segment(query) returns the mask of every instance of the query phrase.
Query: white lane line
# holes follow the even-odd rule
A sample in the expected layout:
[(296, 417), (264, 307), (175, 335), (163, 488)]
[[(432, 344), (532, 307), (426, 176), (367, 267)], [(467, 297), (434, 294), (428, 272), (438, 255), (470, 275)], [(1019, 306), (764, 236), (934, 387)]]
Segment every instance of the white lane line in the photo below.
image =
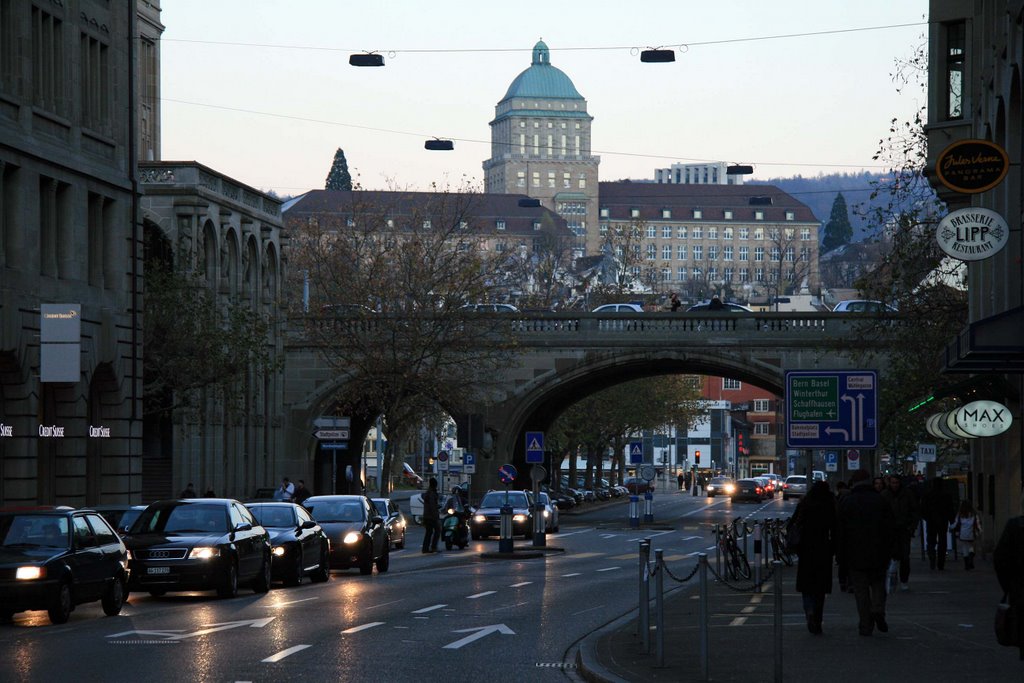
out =
[(588, 533), (594, 530), (591, 528), (585, 528), (580, 530), (568, 532), (560, 532), (558, 537), (563, 538), (569, 536), (585, 533)]
[(525, 581), (523, 582), (522, 582), (510, 585), (509, 587), (515, 588), (524, 586), (529, 585), (533, 583), (532, 581)]
[(319, 597), (312, 597), (308, 598), (290, 601), (286, 602), (277, 603), (267, 606), (272, 607), (280, 607), (304, 602), (319, 599)]
[(703, 536), (691, 536), (687, 537), (680, 539), (685, 542), (686, 541), (703, 538), (701, 537)]
[(620, 569), (620, 567), (616, 566), (614, 567), (604, 568), (596, 570), (598, 572), (603, 572), (612, 571)]
[(497, 591), (487, 591), (479, 593), (473, 595), (467, 596), (467, 599), (475, 599), (489, 595), (493, 594)]
[(605, 539), (609, 539), (618, 536), (618, 534), (601, 534), (600, 538)]
[(579, 576), (582, 574), (580, 573), (570, 573), (568, 574), (563, 574), (562, 577), (565, 578)]
[(383, 624), (386, 622), (371, 622), (369, 623), (354, 627), (341, 631), (342, 634), (350, 634), (355, 633), (375, 627)]
[(265, 663), (275, 663), (295, 653), (311, 647), (309, 644), (301, 644), (288, 648), (262, 660)]
[(447, 606), (446, 604), (438, 604), (419, 609), (412, 612), (412, 614), (421, 614), (430, 612), (439, 609), (443, 608)]

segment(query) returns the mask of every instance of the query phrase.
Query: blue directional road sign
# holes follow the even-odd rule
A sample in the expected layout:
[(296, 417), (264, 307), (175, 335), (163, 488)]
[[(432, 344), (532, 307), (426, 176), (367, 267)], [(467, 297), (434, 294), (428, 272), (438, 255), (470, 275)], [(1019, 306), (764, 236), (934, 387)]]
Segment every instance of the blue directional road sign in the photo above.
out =
[(320, 448), (327, 450), (348, 450), (348, 441), (342, 441), (340, 442), (320, 442)]
[(877, 406), (877, 372), (873, 370), (814, 371), (787, 371), (785, 376), (786, 438), (787, 448), (876, 448), (878, 443)]
[(544, 460), (544, 433), (538, 431), (532, 432), (528, 431), (525, 436), (526, 452), (526, 462), (529, 464), (543, 464)]
[(643, 446), (642, 442), (636, 441), (628, 443), (629, 453), (629, 464), (641, 464), (643, 461)]

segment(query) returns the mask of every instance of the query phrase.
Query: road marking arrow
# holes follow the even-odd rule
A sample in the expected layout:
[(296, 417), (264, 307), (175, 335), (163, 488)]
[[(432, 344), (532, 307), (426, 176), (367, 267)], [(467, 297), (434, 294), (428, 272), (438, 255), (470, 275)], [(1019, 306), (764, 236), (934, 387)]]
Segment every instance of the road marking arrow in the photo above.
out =
[(276, 618), (274, 616), (261, 619), (244, 620), (212, 624), (195, 632), (185, 633), (181, 630), (141, 630), (129, 631), (108, 635), (108, 638), (122, 637), (131, 635), (146, 636), (159, 636), (169, 640), (182, 640), (221, 631), (247, 626), (255, 628), (263, 628)]
[(470, 633), (472, 634), (461, 639), (445, 645), (443, 649), (458, 649), (492, 633), (501, 633), (507, 635), (516, 635), (510, 628), (503, 624), (499, 624), (480, 627), (452, 631), (455, 633)]

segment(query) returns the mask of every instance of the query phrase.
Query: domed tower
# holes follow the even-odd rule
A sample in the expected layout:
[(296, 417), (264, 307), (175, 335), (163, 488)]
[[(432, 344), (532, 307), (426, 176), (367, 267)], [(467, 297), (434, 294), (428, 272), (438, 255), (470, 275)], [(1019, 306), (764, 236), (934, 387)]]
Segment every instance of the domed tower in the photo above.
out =
[(542, 40), (533, 47), (532, 64), (514, 79), (503, 97), (496, 106), (496, 116), (490, 123), (492, 131), (492, 156), (483, 163), (486, 192), (524, 194), (539, 199), (542, 204), (565, 218), (576, 237), (576, 250), (579, 255), (597, 253), (599, 245), (598, 228), (598, 167), (600, 159), (591, 154), (591, 117), (587, 112), (586, 102), (565, 73), (551, 65), (549, 48)]

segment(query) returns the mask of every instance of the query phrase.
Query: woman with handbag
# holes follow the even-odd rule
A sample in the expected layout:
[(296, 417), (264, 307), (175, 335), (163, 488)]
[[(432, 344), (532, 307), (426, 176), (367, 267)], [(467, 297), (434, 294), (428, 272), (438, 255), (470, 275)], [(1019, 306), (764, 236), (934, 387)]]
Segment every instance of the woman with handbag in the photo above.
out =
[(837, 517), (835, 500), (826, 482), (816, 481), (800, 502), (793, 515), (792, 523), (799, 539), (797, 550), (798, 560), (796, 588), (802, 595), (808, 630), (815, 635), (822, 634), (823, 609), (826, 594), (831, 593)]
[(1009, 600), (1009, 610), (997, 618), (997, 637), (1001, 645), (1016, 645), (1019, 649), (1020, 659), (1024, 661), (1024, 635), (1021, 631), (1024, 624), (1024, 516), (1009, 519), (994, 550), (993, 561), (999, 583)]
[(959, 551), (963, 557), (965, 570), (974, 570), (975, 543), (982, 533), (979, 519), (970, 500), (965, 499), (961, 501), (958, 513), (954, 521), (949, 528), (957, 542)]

